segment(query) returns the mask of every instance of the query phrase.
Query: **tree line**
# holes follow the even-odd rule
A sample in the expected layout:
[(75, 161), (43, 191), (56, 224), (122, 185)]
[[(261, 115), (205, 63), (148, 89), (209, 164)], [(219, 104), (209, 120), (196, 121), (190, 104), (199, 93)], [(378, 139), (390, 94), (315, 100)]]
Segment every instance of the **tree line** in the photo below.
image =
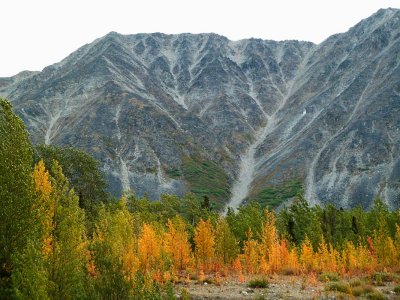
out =
[(106, 191), (106, 185), (95, 160), (80, 150), (47, 146), (32, 147), (23, 122), (13, 113), (11, 103), (0, 98), (0, 219), (0, 298), (35, 299), (160, 299), (169, 295), (173, 297), (172, 284), (179, 282), (201, 281), (210, 276), (217, 282), (226, 278), (242, 282), (251, 276), (271, 274), (314, 275), (325, 272), (337, 273), (342, 276), (353, 276), (385, 270), (400, 271), (400, 211), (392, 211), (378, 198), (369, 212), (359, 207), (346, 211), (330, 205), (325, 207), (310, 207), (300, 194), (289, 208), (276, 212), (261, 208), (258, 203), (251, 202), (235, 211), (229, 210), (226, 217), (211, 209), (208, 201), (189, 194), (181, 198), (173, 195), (162, 195), (160, 201), (150, 201), (145, 197), (138, 197), (129, 193), (118, 199), (113, 199)]

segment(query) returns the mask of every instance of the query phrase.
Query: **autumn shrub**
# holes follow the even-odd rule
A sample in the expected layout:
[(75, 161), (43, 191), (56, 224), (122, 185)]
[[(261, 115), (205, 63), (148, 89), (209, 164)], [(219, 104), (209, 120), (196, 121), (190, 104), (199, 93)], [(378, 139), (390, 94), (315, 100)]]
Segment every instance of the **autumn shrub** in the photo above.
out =
[(199, 277), (198, 278), (198, 282), (204, 284), (210, 284), (214, 283), (212, 278), (204, 275), (204, 273), (200, 273)]
[(265, 278), (261, 278), (259, 279), (254, 279), (248, 282), (248, 287), (251, 288), (267, 288), (269, 287), (269, 283)]
[(363, 288), (365, 292), (365, 293), (369, 294), (367, 293), (372, 293), (376, 290), (375, 289), (373, 286), (369, 285), (364, 285)]
[(340, 280), (340, 278), (338, 274), (337, 273), (323, 272), (325, 273), (321, 273), (318, 277), (318, 280), (322, 282), (336, 282)]
[(297, 271), (295, 268), (291, 267), (284, 267), (282, 270), (282, 274), (288, 276), (292, 275), (296, 275)]
[(357, 297), (361, 296), (365, 294), (364, 290), (362, 286), (355, 286), (357, 287), (352, 287), (351, 290), (351, 294), (356, 297)]
[(358, 285), (360, 286), (355, 286), (351, 287), (351, 293), (352, 295), (357, 297), (362, 296), (367, 294), (371, 294), (375, 292), (376, 291), (375, 288), (370, 285)]

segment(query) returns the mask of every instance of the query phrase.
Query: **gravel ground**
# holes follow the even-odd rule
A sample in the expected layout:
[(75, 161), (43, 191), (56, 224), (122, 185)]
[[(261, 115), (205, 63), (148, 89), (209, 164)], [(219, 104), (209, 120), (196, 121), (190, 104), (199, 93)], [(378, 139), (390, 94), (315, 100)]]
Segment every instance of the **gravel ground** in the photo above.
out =
[[(367, 299), (364, 297), (356, 297), (337, 292), (329, 292), (325, 290), (326, 283), (316, 282), (309, 282), (309, 280), (299, 276), (275, 276), (268, 279), (269, 283), (269, 287), (264, 289), (252, 288), (248, 288), (246, 283), (241, 283), (234, 281), (224, 281), (219, 285), (207, 283), (202, 283), (193, 282), (189, 284), (182, 284), (176, 285), (176, 292), (180, 297), (182, 289), (186, 289), (192, 299), (196, 300), (209, 299), (227, 299), (231, 300), (242, 299)], [(376, 290), (382, 292), (386, 299), (400, 299), (400, 296), (394, 293), (393, 288), (397, 285), (394, 283), (385, 283), (385, 286), (375, 286)]]

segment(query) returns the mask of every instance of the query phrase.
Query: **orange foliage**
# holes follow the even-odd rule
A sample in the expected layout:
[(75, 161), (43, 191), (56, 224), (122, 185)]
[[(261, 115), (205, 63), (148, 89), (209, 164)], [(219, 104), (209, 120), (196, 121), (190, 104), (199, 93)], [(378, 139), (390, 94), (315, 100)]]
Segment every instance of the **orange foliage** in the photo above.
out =
[(180, 218), (175, 219), (175, 223), (168, 219), (167, 226), (168, 230), (164, 236), (164, 250), (171, 260), (175, 270), (182, 271), (186, 269), (190, 265), (191, 261), (191, 248), (188, 239), (188, 235), (186, 231), (186, 227), (184, 221)]
[(138, 240), (138, 257), (139, 255), (141, 269), (144, 274), (152, 270), (156, 270), (159, 265), (161, 250), (160, 239), (158, 238), (154, 229), (151, 225), (147, 224), (143, 224), (143, 228)]
[(319, 272), (328, 272), (335, 273), (340, 271), (339, 268), (340, 262), (339, 253), (329, 244), (328, 243), (327, 245), (322, 235), (321, 240), (321, 241), (319, 245), (318, 250), (316, 254), (316, 260), (315, 269)]

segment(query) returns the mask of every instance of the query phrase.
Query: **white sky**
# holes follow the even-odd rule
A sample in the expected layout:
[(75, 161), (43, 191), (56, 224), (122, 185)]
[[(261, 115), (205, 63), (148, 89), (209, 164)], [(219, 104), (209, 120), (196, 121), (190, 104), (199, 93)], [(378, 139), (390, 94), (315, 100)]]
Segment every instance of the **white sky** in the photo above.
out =
[(263, 0), (228, 1), (224, 0), (107, 0), (1, 0), (0, 7), (0, 76), (11, 76), (23, 70), (41, 70), (46, 66), (59, 61), (81, 46), (111, 31), (127, 34), (150, 32), (176, 33), (189, 32), (193, 33), (212, 32), (226, 36), (233, 41), (251, 37), (277, 40), (294, 39), (305, 40), (319, 43), (334, 33), (344, 32), (364, 18), (368, 17), (381, 8), (400, 8), (400, 0)]

